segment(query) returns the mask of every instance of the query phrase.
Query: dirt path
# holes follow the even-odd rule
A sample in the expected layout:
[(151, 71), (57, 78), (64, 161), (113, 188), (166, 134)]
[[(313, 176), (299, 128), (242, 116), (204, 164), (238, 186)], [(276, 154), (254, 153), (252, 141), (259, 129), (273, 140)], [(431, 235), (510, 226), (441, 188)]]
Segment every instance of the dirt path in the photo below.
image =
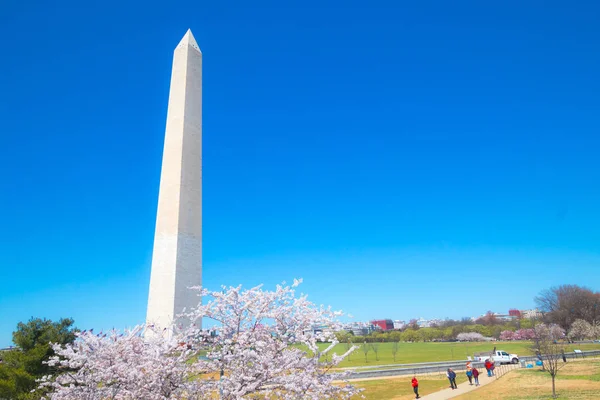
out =
[[(497, 378), (496, 376), (492, 377), (488, 377), (486, 372), (484, 368), (482, 375), (481, 373), (479, 377), (480, 386), (471, 385), (467, 382), (460, 384), (457, 389), (453, 390), (449, 388), (444, 390), (421, 397), (422, 399), (431, 400), (444, 400), (453, 398), (458, 396), (462, 394), (470, 392), (495, 381)], [(506, 371), (516, 369), (520, 367), (517, 363), (516, 365), (512, 365), (504, 366), (506, 369)]]

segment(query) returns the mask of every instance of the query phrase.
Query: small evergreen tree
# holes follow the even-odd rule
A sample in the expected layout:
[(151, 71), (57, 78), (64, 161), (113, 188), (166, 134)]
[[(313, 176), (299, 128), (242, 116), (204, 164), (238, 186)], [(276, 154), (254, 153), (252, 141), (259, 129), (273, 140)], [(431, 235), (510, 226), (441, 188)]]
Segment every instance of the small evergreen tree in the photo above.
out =
[(0, 366), (0, 399), (31, 400), (40, 399), (44, 393), (36, 389), (38, 385), (36, 380), (47, 375), (52, 375), (57, 371), (45, 363), (54, 353), (50, 343), (66, 344), (74, 342), (77, 329), (73, 327), (74, 321), (68, 318), (54, 322), (47, 319), (31, 318), (27, 323), (20, 322), (13, 334), (13, 342), (17, 347), (13, 350), (2, 353), (2, 362)]

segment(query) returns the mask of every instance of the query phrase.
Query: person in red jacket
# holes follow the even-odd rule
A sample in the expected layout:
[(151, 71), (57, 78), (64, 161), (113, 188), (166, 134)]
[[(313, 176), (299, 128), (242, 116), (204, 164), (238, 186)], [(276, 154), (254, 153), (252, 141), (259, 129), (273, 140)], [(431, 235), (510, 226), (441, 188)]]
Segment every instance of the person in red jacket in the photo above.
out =
[(418, 381), (415, 375), (412, 380), (412, 384), (413, 390), (416, 396), (416, 399), (419, 399), (420, 397), (418, 391)]
[(489, 378), (490, 376), (491, 378), (492, 374), (491, 368), (492, 364), (488, 358), (485, 362), (485, 367)]

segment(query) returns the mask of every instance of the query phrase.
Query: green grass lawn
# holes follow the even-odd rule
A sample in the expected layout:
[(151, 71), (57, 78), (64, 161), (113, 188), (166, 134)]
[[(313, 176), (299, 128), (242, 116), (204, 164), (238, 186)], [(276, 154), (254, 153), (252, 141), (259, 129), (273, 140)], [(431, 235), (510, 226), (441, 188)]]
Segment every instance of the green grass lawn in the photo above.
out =
[[(548, 373), (539, 369), (523, 369), (514, 371), (502, 378), (473, 392), (457, 397), (457, 400), (475, 400), (479, 399), (496, 400), (534, 400), (551, 399), (551, 379)], [(556, 379), (556, 384), (558, 399), (569, 400), (595, 400), (600, 398), (600, 362), (596, 361), (585, 361), (569, 362), (560, 370)], [(387, 398), (381, 396), (382, 400)]]
[[(551, 399), (551, 382), (549, 374), (539, 369), (518, 369), (495, 381), (476, 390), (455, 398), (459, 400), (547, 400)], [(595, 400), (600, 398), (600, 362), (596, 360), (587, 360), (585, 361), (569, 362), (561, 369), (557, 378), (557, 393), (559, 399), (570, 400)], [(394, 378), (352, 382), (354, 386), (365, 389), (362, 393), (366, 399), (379, 400), (407, 400), (415, 398), (410, 383), (411, 377)], [(441, 375), (419, 377), (420, 396), (426, 395), (448, 388), (448, 380)], [(464, 374), (460, 372), (457, 377), (458, 385), (466, 380)]]
[[(341, 363), (339, 367), (371, 366), (400, 363), (409, 363), (432, 362), (454, 360), (463, 360), (475, 353), (487, 351), (492, 351), (495, 345), (498, 349), (522, 356), (532, 355), (531, 342), (522, 341), (506, 342), (462, 343), (455, 342), (449, 343), (420, 342), (416, 343), (400, 343), (398, 352), (394, 361), (392, 350), (393, 343), (379, 343), (378, 361), (374, 352), (370, 350), (367, 355), (367, 361), (360, 346), (345, 360)], [(588, 350), (600, 350), (600, 344), (577, 344), (568, 346), (567, 351), (575, 349)], [(334, 350), (338, 355), (346, 352), (346, 344), (338, 344)], [(328, 346), (324, 343), (322, 349)]]

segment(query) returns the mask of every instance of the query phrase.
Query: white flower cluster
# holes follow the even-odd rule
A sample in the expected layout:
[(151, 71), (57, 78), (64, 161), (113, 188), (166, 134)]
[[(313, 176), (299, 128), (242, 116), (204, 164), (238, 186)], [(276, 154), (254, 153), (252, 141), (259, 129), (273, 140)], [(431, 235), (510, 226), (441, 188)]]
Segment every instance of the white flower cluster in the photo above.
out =
[(574, 340), (595, 339), (600, 338), (600, 323), (591, 324), (586, 321), (581, 319), (577, 319), (572, 324), (568, 334), (569, 338)]
[(459, 333), (457, 336), (457, 340), (460, 341), (467, 341), (472, 342), (485, 341), (486, 339), (482, 334), (475, 332), (466, 332), (464, 333)]
[[(296, 281), (290, 286), (280, 285), (273, 291), (263, 290), (261, 286), (245, 290), (240, 287), (230, 287), (218, 292), (195, 288), (206, 303), (180, 316), (187, 323), (169, 328), (169, 335), (154, 331), (152, 326), (141, 326), (121, 334), (115, 331), (105, 334), (95, 334), (90, 331), (80, 333), (77, 340), (71, 345), (53, 347), (57, 355), (48, 362), (64, 371), (55, 379), (46, 378), (40, 384), (51, 390), (47, 398), (55, 400), (76, 400), (183, 399), (188, 400), (212, 398), (233, 399), (259, 398), (270, 399), (317, 399), (326, 398), (347, 399), (358, 393), (358, 389), (344, 381), (345, 375), (332, 369), (353, 351), (354, 347), (342, 355), (330, 354), (337, 343), (333, 334), (341, 314), (328, 308), (314, 306), (305, 295), (296, 296), (295, 289), (301, 281)], [(209, 332), (203, 332), (198, 328), (201, 321), (213, 320), (216, 326)], [(325, 349), (318, 342), (332, 341)]]

